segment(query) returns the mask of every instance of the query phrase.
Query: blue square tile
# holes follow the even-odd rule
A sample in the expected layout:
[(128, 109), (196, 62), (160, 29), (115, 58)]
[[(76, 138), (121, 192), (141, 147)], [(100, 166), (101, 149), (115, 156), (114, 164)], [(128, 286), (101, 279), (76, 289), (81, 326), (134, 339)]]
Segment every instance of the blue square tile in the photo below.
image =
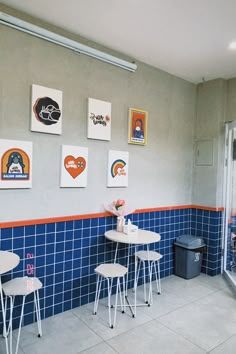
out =
[(65, 301), (64, 304), (64, 311), (71, 310), (72, 308), (72, 302), (70, 299), (69, 301)]
[(91, 221), (91, 227), (97, 227), (99, 222), (98, 218), (92, 218)]
[(37, 246), (36, 250), (37, 254), (37, 256), (40, 256), (45, 255), (45, 245), (39, 245), (41, 246)]
[(60, 222), (56, 223), (56, 232), (64, 231), (65, 229), (65, 222)]
[(17, 238), (13, 238), (13, 249), (15, 250), (19, 248), (23, 248), (24, 246), (24, 238), (22, 237), (15, 237)]
[(74, 239), (80, 239), (82, 236), (82, 230), (75, 230), (74, 233)]
[(73, 230), (74, 226), (73, 228), (73, 221), (66, 221), (66, 230)]
[(46, 224), (46, 232), (49, 233), (55, 232), (55, 223), (48, 223), (50, 224)]
[(36, 225), (36, 234), (44, 234), (46, 230), (46, 225), (44, 224), (38, 224), (40, 225)]
[(66, 241), (69, 241), (73, 239), (73, 233), (74, 235), (73, 231), (66, 231), (65, 237)]
[(91, 220), (92, 219), (83, 219), (82, 221), (82, 225), (83, 229), (88, 228), (90, 228)]
[(11, 228), (4, 228), (2, 229), (1, 230), (1, 238), (2, 240), (10, 238), (12, 238), (13, 233), (13, 229)]
[(54, 315), (61, 313), (63, 311), (62, 307), (62, 303), (58, 304), (55, 304), (54, 309)]
[(24, 227), (22, 226), (18, 227), (13, 228), (13, 237), (23, 237), (24, 235)]
[(74, 228), (77, 229), (82, 229), (82, 220), (75, 220), (74, 224)]
[(36, 229), (35, 225), (29, 225), (25, 227), (25, 235), (27, 236), (31, 235), (35, 235), (36, 233)]

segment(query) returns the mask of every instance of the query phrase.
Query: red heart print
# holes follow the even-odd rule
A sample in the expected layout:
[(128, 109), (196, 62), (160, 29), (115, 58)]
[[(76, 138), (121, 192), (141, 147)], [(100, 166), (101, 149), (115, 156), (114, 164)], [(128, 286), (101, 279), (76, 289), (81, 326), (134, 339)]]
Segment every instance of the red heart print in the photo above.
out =
[(64, 162), (64, 166), (67, 171), (74, 179), (78, 176), (85, 170), (86, 166), (86, 161), (83, 157), (79, 157), (75, 158), (73, 156), (69, 155), (65, 157)]

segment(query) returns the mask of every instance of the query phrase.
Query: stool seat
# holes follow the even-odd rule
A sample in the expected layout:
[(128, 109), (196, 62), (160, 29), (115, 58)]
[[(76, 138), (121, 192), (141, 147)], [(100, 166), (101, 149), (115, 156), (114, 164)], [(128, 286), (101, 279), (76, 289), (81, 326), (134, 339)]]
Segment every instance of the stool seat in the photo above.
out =
[(107, 278), (111, 278), (122, 277), (126, 274), (127, 274), (128, 270), (127, 268), (119, 264), (111, 263), (113, 264), (102, 264), (97, 267), (96, 266), (95, 272), (103, 277)]
[(140, 260), (145, 261), (159, 261), (163, 256), (159, 253), (155, 251), (150, 251), (142, 250), (135, 253), (136, 258), (137, 256)]
[(29, 277), (25, 276), (27, 277), (21, 277), (15, 278), (7, 282), (2, 285), (3, 290), (6, 296), (25, 296), (30, 294), (42, 288), (42, 284), (38, 278), (34, 277)]

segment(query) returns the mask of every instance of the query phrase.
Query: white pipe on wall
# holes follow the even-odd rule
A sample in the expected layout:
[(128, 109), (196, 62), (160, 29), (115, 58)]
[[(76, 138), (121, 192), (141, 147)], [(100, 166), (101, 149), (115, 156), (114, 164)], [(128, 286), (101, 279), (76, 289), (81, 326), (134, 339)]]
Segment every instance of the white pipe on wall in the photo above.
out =
[(17, 18), (4, 13), (0, 11), (0, 24), (2, 24), (15, 29), (45, 40), (64, 47), (74, 51), (94, 58), (105, 62), (129, 71), (133, 72), (137, 69), (137, 65), (126, 61), (111, 55), (103, 52), (82, 44), (78, 42), (52, 32)]

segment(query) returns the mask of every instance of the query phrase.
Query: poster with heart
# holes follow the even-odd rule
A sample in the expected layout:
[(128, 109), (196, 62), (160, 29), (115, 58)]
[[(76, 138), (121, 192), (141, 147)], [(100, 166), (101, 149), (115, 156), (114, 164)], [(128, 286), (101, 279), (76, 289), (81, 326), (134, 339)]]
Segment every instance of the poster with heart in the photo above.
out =
[(84, 147), (64, 145), (62, 147), (61, 171), (61, 176), (60, 187), (87, 187), (87, 180), (88, 158), (88, 148)]
[(128, 185), (128, 172), (129, 154), (128, 152), (120, 151), (116, 151), (110, 150), (108, 156), (107, 185), (109, 187), (127, 187)]
[(32, 142), (0, 139), (0, 189), (11, 189), (32, 188)]
[(37, 85), (32, 85), (32, 91), (31, 114), (31, 131), (54, 134), (62, 134), (62, 91), (41, 86)]

